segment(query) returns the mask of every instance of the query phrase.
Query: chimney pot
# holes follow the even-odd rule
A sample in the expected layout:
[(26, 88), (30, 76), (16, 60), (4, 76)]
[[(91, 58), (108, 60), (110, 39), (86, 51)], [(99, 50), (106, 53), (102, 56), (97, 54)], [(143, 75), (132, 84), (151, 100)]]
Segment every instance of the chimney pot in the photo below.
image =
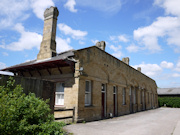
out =
[(105, 41), (100, 41), (102, 42), (97, 42), (96, 45), (97, 47), (104, 51), (105, 51), (106, 44)]
[(129, 60), (130, 62), (129, 57), (126, 57), (121, 60), (128, 65), (129, 65)]
[(137, 69), (140, 73), (141, 71), (141, 67), (137, 67)]

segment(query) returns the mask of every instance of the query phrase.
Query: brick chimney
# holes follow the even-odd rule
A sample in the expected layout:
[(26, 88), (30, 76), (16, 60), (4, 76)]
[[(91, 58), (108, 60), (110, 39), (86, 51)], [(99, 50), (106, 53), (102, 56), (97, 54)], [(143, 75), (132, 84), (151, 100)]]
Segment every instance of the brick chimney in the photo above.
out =
[(126, 57), (121, 60), (128, 65), (129, 65), (129, 60), (130, 62), (129, 57)]
[(55, 42), (56, 34), (57, 18), (59, 14), (58, 8), (50, 6), (52, 7), (46, 9), (44, 13), (44, 22), (43, 37), (40, 48), (39, 54), (37, 56), (37, 60), (39, 60), (49, 58), (56, 56), (56, 40)]
[(105, 51), (106, 44), (105, 41), (100, 41), (102, 42), (98, 42), (97, 41), (96, 46), (104, 51)]

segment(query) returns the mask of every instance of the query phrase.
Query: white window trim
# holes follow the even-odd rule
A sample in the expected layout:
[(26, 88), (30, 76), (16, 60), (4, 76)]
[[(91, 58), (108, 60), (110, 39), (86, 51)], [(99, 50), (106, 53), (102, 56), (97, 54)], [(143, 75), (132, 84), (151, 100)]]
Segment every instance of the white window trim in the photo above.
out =
[[(86, 94), (90, 95), (90, 100), (88, 104), (85, 103), (85, 106), (90, 106), (92, 103), (91, 98), (92, 100), (92, 88), (91, 84), (92, 86), (92, 82), (93, 81), (87, 80), (85, 82), (85, 96)], [(86, 82), (88, 81), (89, 83), (89, 91), (90, 89), (89, 93), (87, 90), (86, 92)], [(86, 99), (85, 100), (86, 102)]]
[[(64, 92), (55, 92), (55, 106), (64, 106), (64, 98), (63, 99), (63, 103), (61, 104), (57, 104), (56, 99), (57, 101), (56, 96), (57, 95), (63, 95), (63, 98), (64, 96)], [(65, 83), (61, 83), (61, 85), (63, 84)], [(64, 90), (64, 85), (63, 88)]]

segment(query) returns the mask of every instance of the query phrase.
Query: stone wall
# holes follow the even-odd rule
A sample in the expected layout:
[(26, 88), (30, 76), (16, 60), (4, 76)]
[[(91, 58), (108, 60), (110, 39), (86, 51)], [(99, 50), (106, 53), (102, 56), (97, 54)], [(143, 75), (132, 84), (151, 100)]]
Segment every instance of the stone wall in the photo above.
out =
[[(15, 79), (15, 85), (21, 85), (23, 89), (24, 93), (28, 94), (30, 92), (35, 93), (36, 96), (45, 99), (43, 100), (50, 99), (49, 104), (53, 114), (54, 108), (54, 93), (55, 89), (54, 85), (55, 86), (53, 82), (37, 79), (28, 78), (22, 77), (18, 77), (14, 76), (13, 78)], [(1, 86), (6, 85), (6, 83), (9, 78), (9, 76), (4, 75), (0, 75), (0, 84)]]
[[(101, 85), (104, 84), (106, 85), (106, 118), (110, 117), (110, 114), (114, 114), (113, 90), (113, 86), (117, 86), (117, 114), (118, 116), (122, 115), (150, 109), (158, 107), (157, 96), (157, 87), (155, 81), (143, 74), (139, 71), (133, 68), (127, 64), (121, 61), (107, 53), (97, 47), (91, 47), (79, 50), (75, 52), (75, 58), (79, 61), (75, 64), (78, 64), (78, 67), (74, 77), (79, 78), (79, 82), (78, 103), (78, 119), (83, 119), (87, 121), (102, 119), (101, 113), (102, 107), (101, 103), (102, 98), (101, 93)], [(92, 104), (89, 106), (85, 106), (85, 81), (89, 79), (92, 83)], [(122, 105), (122, 93), (124, 87), (126, 90), (126, 104)], [(78, 68), (83, 67), (83, 72), (79, 74)], [(141, 101), (142, 96), (144, 101), (142, 103)], [(144, 96), (140, 95), (144, 92)], [(154, 97), (154, 102), (153, 99), (153, 95)]]

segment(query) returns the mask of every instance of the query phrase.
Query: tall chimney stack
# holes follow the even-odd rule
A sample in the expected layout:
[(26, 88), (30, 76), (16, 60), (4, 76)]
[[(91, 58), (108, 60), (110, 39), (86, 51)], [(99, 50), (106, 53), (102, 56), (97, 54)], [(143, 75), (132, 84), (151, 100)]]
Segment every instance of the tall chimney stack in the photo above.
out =
[(58, 8), (50, 6), (52, 7), (46, 9), (44, 13), (44, 22), (43, 37), (40, 48), (39, 54), (37, 56), (37, 60), (39, 60), (49, 58), (56, 56), (56, 40), (55, 42), (56, 36), (56, 30), (57, 22), (57, 18), (59, 14)]

